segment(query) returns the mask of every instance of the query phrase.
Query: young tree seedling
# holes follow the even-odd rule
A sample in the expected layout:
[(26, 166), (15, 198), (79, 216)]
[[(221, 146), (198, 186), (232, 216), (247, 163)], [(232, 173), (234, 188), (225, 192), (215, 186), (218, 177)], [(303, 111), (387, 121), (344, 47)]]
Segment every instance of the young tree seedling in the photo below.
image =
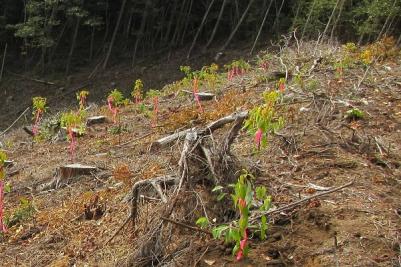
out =
[(227, 70), (227, 76), (228, 80), (232, 80), (234, 77), (243, 75), (244, 74), (248, 71), (249, 71), (250, 67), (249, 63), (248, 63), (242, 59), (238, 60), (236, 60), (231, 63), (232, 64), (225, 65), (225, 67)]
[(113, 123), (116, 124), (117, 122), (118, 110), (119, 112), (118, 107), (119, 107), (124, 103), (124, 99), (123, 94), (117, 89), (113, 89), (115, 90), (111, 91), (107, 98), (108, 107), (112, 114), (113, 118)]
[(199, 79), (196, 75), (193, 80), (193, 95), (196, 102), (199, 108), (200, 113), (203, 113), (204, 111), (204, 110), (201, 104), (198, 93), (199, 91)]
[[(257, 207), (261, 211), (268, 211), (271, 206), (271, 197), (267, 195), (267, 189), (263, 186), (261, 186), (254, 188), (253, 182), (256, 178), (247, 171), (243, 170), (236, 184), (230, 186), (235, 191), (230, 195), (234, 208), (239, 212), (239, 219), (228, 225), (221, 225), (217, 226), (212, 229), (212, 234), (215, 239), (219, 239), (223, 237), (226, 244), (234, 243), (235, 244), (232, 251), (233, 255), (236, 255), (236, 259), (239, 261), (246, 257), (249, 251), (249, 229), (258, 229), (260, 240), (266, 240), (267, 220), (266, 216), (261, 216), (261, 221), (259, 225), (250, 225), (249, 218), (251, 207)], [(218, 194), (217, 198), (218, 202), (222, 200), (229, 194), (224, 191), (227, 189), (221, 186), (217, 186), (211, 191)], [(195, 223), (202, 228), (208, 227), (210, 223), (205, 217), (201, 217)]]
[(131, 97), (132, 95), (135, 104), (140, 104), (141, 100), (142, 100), (143, 90), (143, 82), (139, 79), (138, 78), (135, 82), (133, 89), (132, 93), (131, 91)]
[(69, 147), (70, 157), (71, 161), (74, 161), (77, 144), (77, 135), (82, 135), (85, 131), (85, 111), (81, 110), (77, 112), (72, 111), (62, 114), (61, 119), (61, 127), (65, 127), (67, 131), (67, 138), (70, 144)]
[(213, 63), (209, 66), (204, 66), (201, 70), (200, 75), (199, 75), (201, 80), (202, 80), (207, 84), (208, 88), (212, 90), (214, 93), (216, 90), (216, 86), (219, 81), (219, 76), (217, 72), (219, 68), (219, 67), (217, 64)]
[(77, 99), (79, 103), (79, 108), (80, 110), (84, 110), (87, 104), (87, 98), (89, 95), (89, 91), (85, 90), (83, 90), (79, 92), (76, 95)]
[(250, 134), (254, 135), (254, 141), (258, 151), (262, 148), (267, 147), (267, 134), (276, 132), (284, 126), (284, 118), (280, 116), (277, 116), (276, 105), (281, 95), (280, 91), (268, 91), (263, 93), (264, 103), (263, 105), (255, 107), (250, 111), (249, 118), (245, 122), (244, 127)]
[(284, 78), (280, 78), (280, 79), (277, 84), (278, 89), (282, 94), (285, 90), (286, 86), (286, 79)]
[(203, 108), (200, 101), (198, 93), (199, 91), (199, 83), (203, 76), (203, 72), (201, 71), (194, 71), (192, 72), (191, 68), (188, 66), (181, 66), (180, 69), (186, 76), (183, 80), (184, 85), (185, 84), (189, 84), (188, 83), (192, 85), (192, 90), (194, 99), (198, 106), (201, 113), (203, 113)]
[(272, 59), (272, 55), (268, 53), (260, 57), (259, 55), (257, 58), (257, 65), (262, 69), (265, 71), (267, 71), (269, 69), (270, 63)]
[(39, 124), (43, 116), (47, 109), (46, 104), (46, 98), (40, 97), (34, 97), (33, 100), (33, 116), (34, 123), (32, 127), (32, 131), (35, 137), (39, 132)]

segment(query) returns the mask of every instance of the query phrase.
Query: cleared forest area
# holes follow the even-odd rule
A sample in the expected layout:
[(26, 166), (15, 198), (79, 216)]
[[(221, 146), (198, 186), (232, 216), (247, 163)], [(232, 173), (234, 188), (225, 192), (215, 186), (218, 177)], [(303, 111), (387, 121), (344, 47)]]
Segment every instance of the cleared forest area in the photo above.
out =
[[(227, 65), (227, 72), (219, 72), (217, 66), (209, 66), (198, 72), (183, 66), (186, 77), (142, 98), (143, 83), (137, 81), (133, 89), (132, 102), (122, 100), (121, 106), (115, 105), (121, 96), (117, 90), (109, 94), (109, 106), (87, 107), (87, 116), (104, 115), (106, 120), (87, 125), (85, 133), (76, 139), (76, 146), (71, 151), (72, 139), (56, 138), (44, 122), (41, 127), (42, 136), (34, 142), (22, 129), (5, 134), (3, 148), (12, 162), (5, 167), (11, 190), (5, 194), (5, 212), (8, 231), (1, 236), (0, 251), (4, 265), (65, 266), (75, 265), (118, 266), (193, 266), (397, 266), (400, 261), (400, 153), (400, 51), (390, 37), (363, 48), (351, 43), (340, 47), (310, 42), (296, 42), (294, 35), (285, 41), (278, 54), (266, 51), (248, 63), (240, 60)], [(86, 166), (69, 166), (71, 160)], [(209, 98), (206, 92), (215, 96)]]
[(401, 4), (399, 0), (266, 0), (174, 0), (170, 1), (152, 0), (87, 1), (81, 0), (0, 1), (0, 265), (9, 266), (401, 266), (401, 260), (401, 55)]

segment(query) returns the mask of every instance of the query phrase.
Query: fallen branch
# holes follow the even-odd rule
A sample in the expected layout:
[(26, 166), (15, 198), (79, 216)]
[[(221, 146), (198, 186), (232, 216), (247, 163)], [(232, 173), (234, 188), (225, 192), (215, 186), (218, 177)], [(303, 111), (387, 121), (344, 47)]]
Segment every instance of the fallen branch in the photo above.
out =
[(206, 230), (196, 227), (185, 224), (181, 222), (175, 221), (171, 219), (165, 217), (161, 217), (162, 220), (165, 221), (169, 222), (182, 227), (195, 231), (207, 234), (211, 236), (212, 236), (212, 233)]
[(180, 190), (184, 180), (187, 175), (188, 171), (188, 168), (187, 159), (198, 138), (197, 132), (196, 131), (192, 131), (192, 132), (187, 133), (184, 144), (180, 159), (178, 164), (179, 166), (180, 179), (178, 189), (177, 193)]
[(57, 86), (57, 84), (56, 83), (43, 80), (33, 78), (29, 77), (19, 74), (8, 71), (6, 71), (12, 75), (28, 80), (33, 81), (35, 82), (44, 84), (49, 85)]
[[(206, 127), (196, 131), (199, 136), (208, 134), (222, 127), (227, 124), (235, 121), (235, 120), (243, 118), (244, 120), (248, 115), (248, 111), (243, 111), (238, 113), (234, 113), (225, 117), (219, 119), (206, 125)], [(177, 140), (178, 139), (184, 138), (189, 132), (194, 131), (197, 129), (195, 128), (191, 128), (189, 129), (183, 130), (168, 136), (162, 138), (152, 143), (152, 149), (163, 147)]]
[(166, 146), (166, 145), (171, 143), (178, 139), (180, 139), (186, 136), (186, 134), (190, 132), (191, 131), (195, 130), (195, 128), (191, 128), (189, 129), (183, 130), (170, 135), (162, 138), (152, 143), (151, 149), (153, 150), (158, 148)]
[(247, 118), (248, 116), (248, 111), (241, 111), (243, 112), (235, 113), (234, 113), (228, 116), (222, 118), (218, 120), (208, 124), (205, 128), (206, 129), (201, 130), (200, 133), (201, 135), (206, 134), (210, 132), (213, 132), (218, 129), (222, 127), (226, 124), (233, 122), (238, 119), (241, 118)]
[(350, 186), (353, 185), (354, 181), (352, 181), (348, 183), (339, 187), (334, 188), (325, 192), (319, 193), (309, 197), (307, 197), (303, 199), (289, 204), (281, 207), (274, 210), (270, 210), (265, 212), (257, 212), (257, 215), (253, 218), (250, 220), (256, 220), (260, 218), (264, 215), (269, 215), (282, 212), (283, 211), (292, 209), (300, 205), (313, 199), (321, 197), (332, 193), (338, 191), (342, 189)]
[[(198, 98), (199, 96), (199, 100), (204, 101), (212, 100), (215, 96), (215, 94), (211, 93), (203, 92), (199, 92), (200, 93), (197, 93)], [(182, 90), (182, 92), (192, 95), (194, 95), (194, 92), (186, 90)]]
[(30, 108), (31, 107), (29, 107), (25, 109), (20, 115), (10, 126), (0, 133), (0, 136), (3, 135), (15, 125), (21, 118)]

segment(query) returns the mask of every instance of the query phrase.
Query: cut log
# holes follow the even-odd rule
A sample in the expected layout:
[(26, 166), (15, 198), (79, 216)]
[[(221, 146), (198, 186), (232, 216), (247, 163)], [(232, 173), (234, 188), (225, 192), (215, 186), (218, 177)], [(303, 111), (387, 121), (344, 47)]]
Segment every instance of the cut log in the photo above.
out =
[[(76, 137), (81, 137), (85, 134), (81, 132), (80, 132), (78, 128), (72, 128), (72, 130)], [(67, 136), (68, 132), (67, 134), (67, 130), (66, 127), (61, 127), (61, 129), (64, 135)]]
[(104, 116), (92, 116), (87, 119), (86, 125), (89, 126), (91, 125), (104, 123), (106, 121), (106, 117)]
[[(234, 113), (228, 116), (222, 118), (216, 121), (210, 123), (204, 128), (196, 131), (198, 135), (205, 135), (210, 133), (222, 127), (226, 124), (233, 122), (238, 119), (243, 119), (247, 118), (248, 114), (248, 111), (243, 111), (238, 113)], [(191, 128), (189, 129), (183, 130), (165, 137), (161, 138), (156, 141), (152, 143), (152, 150), (162, 147), (163, 147), (177, 140), (177, 139), (181, 139), (185, 137), (189, 132), (197, 130), (196, 129), (197, 128)]]
[(159, 139), (156, 141), (152, 143), (151, 150), (154, 150), (165, 146), (177, 140), (177, 139), (181, 139), (185, 137), (188, 132), (195, 130), (195, 128), (191, 128), (189, 129), (183, 130), (170, 135)]
[(202, 134), (206, 134), (214, 131), (222, 127), (226, 124), (233, 122), (238, 119), (242, 118), (244, 119), (248, 117), (248, 111), (241, 111), (243, 112), (235, 113), (234, 113), (228, 116), (222, 118), (218, 120), (208, 124), (205, 129), (200, 133)]
[[(197, 94), (199, 98), (199, 100), (203, 101), (207, 101), (211, 100), (215, 98), (215, 94), (206, 92), (201, 92), (197, 93)], [(188, 94), (193, 95), (193, 92), (191, 91), (185, 90), (181, 90), (184, 92)]]
[(69, 164), (71, 165), (67, 165), (60, 167), (60, 173), (61, 179), (64, 179), (74, 177), (80, 175), (88, 175), (97, 170), (97, 168), (92, 166), (88, 166), (79, 164)]

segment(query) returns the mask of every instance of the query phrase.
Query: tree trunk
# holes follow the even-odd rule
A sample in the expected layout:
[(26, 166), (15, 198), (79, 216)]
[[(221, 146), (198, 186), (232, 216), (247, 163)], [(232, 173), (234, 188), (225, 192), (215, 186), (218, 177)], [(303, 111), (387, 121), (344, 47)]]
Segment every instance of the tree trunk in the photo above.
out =
[(335, 28), (336, 28), (339, 20), (342, 14), (343, 9), (344, 5), (344, 4), (346, 0), (342, 0), (342, 3), (341, 1), (339, 12), (333, 25), (330, 36), (330, 39), (333, 40)]
[(118, 31), (123, 13), (124, 13), (124, 9), (127, 2), (127, 0), (123, 0), (121, 6), (121, 7), (117, 21), (113, 34), (108, 50), (105, 60), (102, 67), (104, 71), (106, 69), (111, 53), (113, 47)]
[(220, 23), (226, 6), (227, 0), (223, 0), (222, 7), (221, 5), (220, 11), (218, 17), (218, 18), (215, 25), (212, 33), (205, 47), (204, 46), (205, 51), (211, 44), (214, 39), (216, 33)]
[(293, 22), (291, 27), (291, 31), (292, 31), (296, 30), (293, 28), (295, 28), (295, 24), (298, 18), (301, 5), (301, 1), (298, 1), (297, 9), (296, 10), (295, 17), (293, 18)]
[(177, 5), (179, 0), (175, 0), (171, 11), (171, 15), (169, 20), (168, 23), (168, 27), (166, 33), (164, 37), (164, 42), (167, 42), (169, 38), (171, 32), (172, 26), (174, 19), (175, 15), (176, 17), (176, 13)]
[(283, 7), (285, 0), (282, 0), (282, 1), (277, 13), (276, 12), (276, 17), (274, 22), (272, 28), (275, 29), (275, 30), (278, 36), (278, 30), (277, 26), (279, 22), (279, 17), (281, 13), (281, 11)]
[(148, 9), (150, 5), (151, 0), (147, 0), (145, 4), (145, 8), (144, 13), (142, 17), (140, 28), (138, 35), (136, 39), (135, 45), (133, 53), (132, 62), (132, 68), (134, 67), (135, 63), (138, 46), (141, 40), (144, 33), (144, 30), (145, 28), (148, 15)]
[(301, 37), (301, 41), (303, 39), (307, 28), (309, 22), (314, 9), (314, 7), (316, 3), (317, 0), (313, 0), (312, 5), (309, 12), (308, 16), (303, 29)]
[(340, 1), (341, 0), (337, 0), (331, 14), (327, 23), (323, 32), (321, 40), (323, 41), (323, 39), (324, 39), (329, 27), (334, 16), (335, 12), (336, 11)]
[(0, 83), (1, 83), (3, 75), (4, 68), (6, 55), (7, 53), (7, 48), (8, 44), (6, 42), (3, 55), (1, 67), (0, 72)]
[(385, 31), (388, 24), (391, 16), (393, 16), (393, 12), (392, 12), (394, 9), (395, 3), (396, 5), (397, 0), (394, 0), (392, 6), (390, 10), (391, 10), (388, 14), (388, 15), (382, 28), (377, 38), (377, 40), (380, 40), (382, 37), (383, 32)]
[[(199, 27), (195, 36), (192, 43), (187, 55), (187, 59), (189, 59), (191, 55), (192, 51), (201, 32), (204, 26), (208, 15), (215, 1), (216, 0), (212, 0), (209, 5), (204, 15), (200, 26)], [(252, 1), (254, 0), (250, 0)]]
[(187, 31), (190, 19), (190, 15), (192, 11), (193, 3), (195, 1), (191, 0), (190, 3), (189, 9), (188, 11), (188, 15), (186, 17), (185, 25), (183, 31), (181, 35), (181, 39), (180, 44), (182, 46), (184, 44), (185, 38)]
[(254, 0), (250, 0), (247, 7), (246, 8), (237, 24), (234, 29), (231, 33), (229, 37), (222, 47), (221, 46), (220, 52), (223, 52), (227, 47), (230, 43), (233, 38), (241, 25), (247, 14), (250, 8), (254, 2)]
[(184, 26), (185, 26), (183, 22), (184, 16), (184, 11), (187, 4), (187, 0), (183, 0), (180, 11), (179, 10), (179, 15), (177, 19), (177, 23), (176, 23), (174, 32), (173, 36), (170, 41), (169, 45), (170, 49), (173, 49), (178, 41), (180, 29)]
[(266, 21), (268, 15), (273, 2), (273, 0), (270, 0), (269, 6), (268, 7), (264, 15), (264, 17), (260, 26), (258, 33), (254, 42), (252, 48), (250, 52), (250, 55), (252, 55), (257, 43), (261, 33), (264, 25)]
[(91, 32), (90, 48), (89, 55), (89, 62), (92, 62), (93, 56), (94, 41), (95, 33), (95, 27), (92, 27)]
[(67, 29), (68, 22), (65, 22), (57, 38), (57, 40), (55, 46), (52, 48), (51, 53), (48, 60), (48, 64), (51, 65), (52, 60), (57, 49), (61, 41), (64, 34), (66, 27)]
[(66, 65), (66, 70), (65, 75), (67, 76), (69, 73), (71, 61), (75, 47), (79, 29), (81, 18), (79, 17), (76, 18), (76, 23), (75, 27), (72, 41), (68, 57)]

